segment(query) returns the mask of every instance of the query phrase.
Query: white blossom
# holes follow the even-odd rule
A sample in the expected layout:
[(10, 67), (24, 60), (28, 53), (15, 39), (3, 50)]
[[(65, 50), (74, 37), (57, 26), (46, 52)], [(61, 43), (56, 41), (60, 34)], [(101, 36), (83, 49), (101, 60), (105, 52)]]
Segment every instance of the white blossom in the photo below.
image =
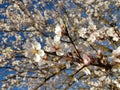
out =
[(39, 42), (35, 41), (36, 42), (28, 42), (24, 45), (25, 49), (25, 56), (32, 59), (36, 62), (40, 63), (41, 65), (45, 63), (45, 60), (44, 62), (43, 58), (45, 55), (44, 51), (41, 49), (41, 46)]
[(85, 28), (81, 28), (78, 33), (80, 34), (78, 35), (84, 38), (87, 36), (85, 34), (87, 33), (87, 29)]
[[(44, 48), (46, 51), (51, 52), (56, 52), (57, 55), (61, 56), (65, 54), (66, 50), (68, 47), (69, 46), (65, 43), (62, 43), (58, 40), (56, 39), (57, 37), (55, 37), (54, 40), (50, 38), (47, 38), (46, 41), (46, 46)], [(60, 38), (58, 38), (58, 39), (59, 39)]]
[(100, 32), (97, 31), (92, 33), (91, 32), (90, 36), (87, 41), (90, 43), (94, 43), (97, 39), (97, 37), (100, 37)]

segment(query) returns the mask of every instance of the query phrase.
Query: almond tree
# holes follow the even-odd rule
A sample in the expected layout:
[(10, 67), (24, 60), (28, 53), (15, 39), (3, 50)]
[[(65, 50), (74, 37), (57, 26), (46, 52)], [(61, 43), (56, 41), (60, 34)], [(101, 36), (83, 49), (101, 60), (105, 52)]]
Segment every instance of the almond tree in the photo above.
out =
[(84, 89), (97, 90), (120, 90), (120, 8), (120, 0), (0, 0), (0, 86), (2, 90), (13, 90), (16, 88), (20, 90), (26, 89), (31, 90), (78, 90)]

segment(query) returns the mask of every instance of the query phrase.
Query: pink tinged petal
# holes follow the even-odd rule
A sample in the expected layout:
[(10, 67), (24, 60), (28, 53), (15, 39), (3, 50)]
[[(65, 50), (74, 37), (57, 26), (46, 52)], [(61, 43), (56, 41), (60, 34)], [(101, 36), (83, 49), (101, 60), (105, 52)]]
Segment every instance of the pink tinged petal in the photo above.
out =
[(85, 65), (89, 65), (91, 61), (91, 60), (88, 55), (84, 54), (81, 54), (82, 59), (83, 57), (83, 62)]
[(61, 42), (60, 41), (56, 41), (55, 43), (54, 41), (54, 45), (56, 45), (60, 47), (61, 46)]

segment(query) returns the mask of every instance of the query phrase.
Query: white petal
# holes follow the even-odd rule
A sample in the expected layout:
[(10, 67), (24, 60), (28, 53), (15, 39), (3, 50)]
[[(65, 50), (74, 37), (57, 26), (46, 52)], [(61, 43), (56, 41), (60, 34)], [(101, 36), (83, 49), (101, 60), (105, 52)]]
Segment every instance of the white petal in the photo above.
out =
[(45, 51), (49, 52), (53, 52), (56, 51), (52, 48), (54, 47), (45, 46), (44, 49)]
[(55, 53), (59, 56), (60, 56), (64, 55), (64, 51), (61, 49), (59, 50)]
[(90, 70), (86, 67), (83, 69), (86, 74), (89, 75), (91, 74)]
[[(68, 44), (64, 43), (61, 45), (63, 49), (64, 49), (69, 48)], [(63, 48), (63, 47), (64, 47), (65, 48)]]
[(60, 46), (61, 44), (61, 42), (59, 41), (54, 41), (53, 44), (53, 46), (57, 45), (55, 46)]
[(59, 35), (60, 33), (61, 35), (61, 29), (60, 25), (56, 25), (55, 30), (55, 34)]
[(26, 50), (25, 52), (25, 56), (31, 58), (33, 55), (32, 49), (30, 50)]
[(41, 49), (41, 46), (39, 42), (34, 42), (33, 45), (34, 43), (34, 48), (39, 49)]
[(86, 2), (84, 3), (90, 4), (94, 2), (96, 0), (86, 0)]
[(53, 42), (55, 42), (50, 38), (46, 38), (46, 45), (51, 47)]
[(106, 79), (106, 76), (103, 76), (98, 79), (101, 81), (102, 81)]
[(36, 53), (34, 58), (33, 56), (33, 60), (37, 61), (35, 62), (40, 62), (41, 61), (41, 57), (37, 54)]
[(114, 41), (118, 41), (119, 39), (119, 37), (115, 36), (113, 38)]
[(27, 41), (25, 45), (24, 46), (25, 49), (29, 49), (34, 47), (33, 46), (32, 43), (31, 43)]
[(42, 50), (39, 50), (39, 54), (42, 58), (45, 54), (46, 53)]
[(57, 35), (55, 35), (54, 40), (56, 42), (60, 41), (61, 36)]

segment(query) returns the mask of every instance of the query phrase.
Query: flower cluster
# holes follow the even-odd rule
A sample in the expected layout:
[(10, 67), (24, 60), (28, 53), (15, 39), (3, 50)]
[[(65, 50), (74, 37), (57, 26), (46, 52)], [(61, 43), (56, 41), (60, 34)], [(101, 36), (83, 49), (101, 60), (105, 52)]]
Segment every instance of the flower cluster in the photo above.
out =
[(61, 37), (62, 33), (61, 35), (62, 31), (62, 30), (60, 26), (58, 25), (56, 25), (55, 32), (56, 36), (55, 34), (54, 39), (49, 38), (51, 37), (47, 38), (46, 39), (46, 46), (44, 47), (45, 51), (50, 52), (57, 52), (55, 53), (59, 56), (61, 56), (65, 54), (65, 51), (66, 53), (69, 47), (67, 44), (60, 41)]
[(120, 39), (116, 32), (115, 32), (114, 28), (109, 28), (107, 31), (107, 35), (113, 38), (113, 41), (118, 41)]

